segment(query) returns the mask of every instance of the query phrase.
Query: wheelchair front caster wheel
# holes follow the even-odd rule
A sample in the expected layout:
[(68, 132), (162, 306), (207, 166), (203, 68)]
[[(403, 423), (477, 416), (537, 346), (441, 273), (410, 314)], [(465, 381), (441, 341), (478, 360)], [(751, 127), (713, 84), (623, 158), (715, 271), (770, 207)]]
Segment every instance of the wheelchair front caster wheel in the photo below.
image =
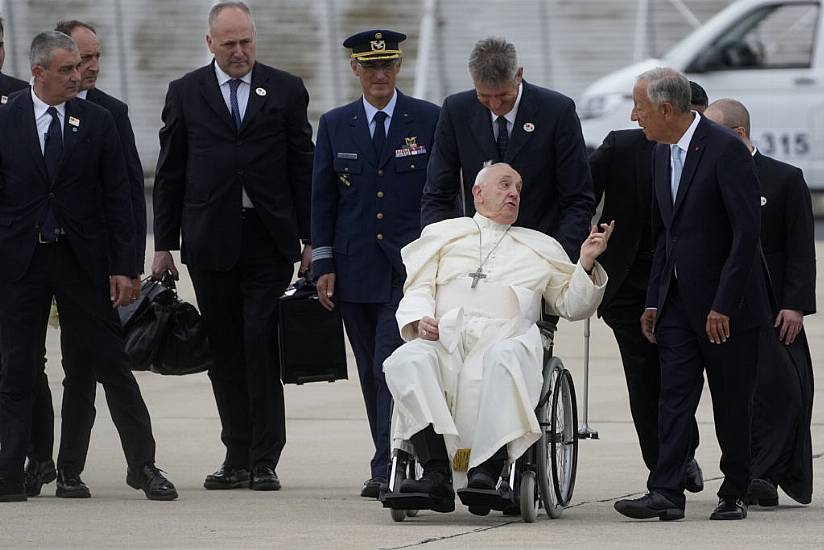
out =
[(520, 506), (521, 516), (526, 523), (531, 523), (536, 521), (538, 510), (538, 499), (536, 477), (535, 471), (525, 471), (522, 475), (520, 483)]
[(393, 521), (397, 522), (401, 522), (405, 520), (407, 516), (407, 510), (397, 509), (391, 509), (390, 512)]
[(487, 516), (490, 512), (490, 507), (474, 506), (469, 506), (468, 511), (475, 515), (482, 516)]
[(406, 510), (406, 513), (407, 517), (415, 517), (417, 516), (419, 511), (417, 510), (412, 509), (410, 510)]

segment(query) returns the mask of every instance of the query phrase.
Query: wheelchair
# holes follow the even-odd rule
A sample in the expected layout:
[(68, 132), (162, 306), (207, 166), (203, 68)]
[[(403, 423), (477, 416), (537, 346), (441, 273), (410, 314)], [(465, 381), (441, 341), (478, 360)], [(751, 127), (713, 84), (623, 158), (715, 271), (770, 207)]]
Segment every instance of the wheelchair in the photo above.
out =
[[(556, 330), (555, 318), (542, 317), (537, 323), (541, 336), (544, 350), (543, 375), (543, 386), (535, 413), (543, 432), (539, 440), (514, 462), (504, 465), (496, 490), (462, 488), (456, 491), (458, 497), (475, 515), (486, 515), (492, 510), (501, 511), (510, 516), (518, 510), (525, 523), (535, 522), (540, 508), (551, 518), (559, 518), (572, 498), (576, 477), (579, 433), (576, 396), (571, 374), (564, 366), (560, 358), (553, 356), (554, 335)], [(422, 474), (422, 469), (412, 452), (399, 448), (393, 451), (387, 486), (379, 497), (383, 507), (389, 509), (392, 518), (396, 523), (417, 515), (420, 502), (413, 494), (399, 493), (400, 483), (407, 478), (418, 479)]]

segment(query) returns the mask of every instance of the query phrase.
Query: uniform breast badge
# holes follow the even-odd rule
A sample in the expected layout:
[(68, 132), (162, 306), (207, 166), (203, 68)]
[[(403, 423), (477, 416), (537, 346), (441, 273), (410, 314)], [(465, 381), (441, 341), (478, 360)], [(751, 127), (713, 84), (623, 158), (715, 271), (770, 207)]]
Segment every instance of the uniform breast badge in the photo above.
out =
[(416, 136), (412, 136), (410, 137), (406, 137), (404, 146), (395, 150), (395, 157), (399, 158), (424, 154), (428, 151), (425, 146), (416, 144)]

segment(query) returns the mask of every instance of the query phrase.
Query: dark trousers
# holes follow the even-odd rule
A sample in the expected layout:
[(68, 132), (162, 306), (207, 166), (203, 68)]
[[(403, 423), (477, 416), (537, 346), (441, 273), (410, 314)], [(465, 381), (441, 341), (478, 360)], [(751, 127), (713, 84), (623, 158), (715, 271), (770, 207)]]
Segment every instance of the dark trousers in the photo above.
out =
[[(61, 416), (61, 435), (57, 466), (60, 471), (80, 474), (84, 471), (92, 430), (96, 415), (95, 401), (97, 381), (92, 370), (85, 367), (83, 358), (74, 349), (74, 342), (65, 337), (65, 332), (61, 332), (62, 364), (65, 372)], [(33, 419), (30, 451), (28, 455), (31, 460), (45, 461), (52, 459), (54, 443), (54, 412), (45, 371), (39, 375), (33, 406)]]
[(657, 324), (656, 334), (659, 350), (661, 369), (661, 385), (659, 405), (659, 454), (658, 461), (648, 480), (649, 491), (659, 492), (681, 507), (686, 503), (683, 492), (685, 470), (693, 443), (693, 423), (703, 386), (703, 372), (705, 368), (712, 399), (716, 433), (722, 453), (720, 467), (725, 477), (717, 496), (728, 498), (742, 498), (746, 495), (750, 478), (750, 425), (752, 413), (752, 400), (757, 366), (759, 328), (735, 333), (723, 344), (711, 344), (704, 331), (691, 326), (677, 283), (673, 281), (662, 315)]
[(0, 477), (22, 477), (25, 458), (30, 445), (34, 394), (41, 369), (51, 298), (56, 297), (63, 335), (74, 343), (74, 348), (98, 381), (105, 384), (107, 401), (130, 468), (139, 468), (145, 464), (154, 462), (155, 448), (149, 415), (137, 384), (127, 365), (119, 319), (110, 304), (108, 282), (91, 280), (79, 264), (67, 242), (37, 245), (27, 273), (16, 282), (0, 282), (0, 347), (4, 356), (4, 372), (0, 385)]
[[(660, 369), (658, 347), (647, 340), (641, 332), (640, 318), (644, 310), (647, 283), (650, 269), (649, 262), (637, 261), (619, 290), (602, 313), (603, 319), (613, 332), (620, 351), (629, 397), (630, 411), (637, 434), (644, 463), (650, 471), (655, 467), (658, 457), (658, 411), (660, 380)], [(700, 442), (697, 422), (693, 421), (693, 437), (690, 458), (694, 457), (694, 452)]]
[[(54, 417), (51, 392), (45, 370), (45, 359), (43, 359), (43, 368), (37, 378), (34, 390), (34, 403), (32, 417), (32, 437), (27, 455), (30, 459), (38, 461), (46, 461), (51, 460), (54, 442)], [(2, 356), (0, 352), (0, 379), (2, 379)]]
[(403, 343), (400, 335), (395, 315), (402, 293), (402, 281), (399, 276), (393, 282), (390, 301), (386, 303), (365, 303), (339, 302), (344, 324), (355, 358), (375, 452), (370, 462), (371, 476), (386, 477), (390, 458), (390, 425), (392, 410), (392, 398), (387, 386), (383, 370), (383, 361)]
[(230, 466), (248, 468), (258, 465), (276, 466), (286, 442), (284, 399), (277, 348), (277, 308), (278, 300), (292, 279), (294, 268), (292, 262), (278, 254), (274, 241), (257, 216), (250, 211), (244, 218), (240, 258), (236, 266), (228, 271), (215, 271), (189, 267), (202, 317), (216, 361), (209, 374), (222, 427), (221, 439), (227, 449), (225, 463)]

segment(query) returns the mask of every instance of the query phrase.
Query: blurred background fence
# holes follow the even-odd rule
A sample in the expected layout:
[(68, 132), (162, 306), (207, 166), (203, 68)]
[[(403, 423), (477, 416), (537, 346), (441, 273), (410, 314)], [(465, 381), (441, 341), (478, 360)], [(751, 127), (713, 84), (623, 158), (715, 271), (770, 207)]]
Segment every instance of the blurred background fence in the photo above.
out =
[[(314, 127), (322, 112), (360, 96), (359, 84), (349, 71), (348, 56), (340, 43), (351, 33), (372, 28), (389, 28), (409, 35), (403, 46), (405, 60), (398, 84), (401, 89), (439, 104), (446, 95), (472, 86), (465, 63), (475, 41), (488, 35), (504, 36), (515, 44), (528, 81), (577, 97), (589, 83), (608, 72), (644, 58), (658, 56), (702, 22), (730, 4), (732, 0), (405, 0), (248, 0), (257, 23), (258, 60), (302, 76), (310, 93), (310, 119)], [(153, 174), (159, 148), (157, 136), (167, 83), (211, 60), (205, 44), (206, 20), (212, 0), (0, 0), (0, 15), (5, 19), (6, 73), (25, 78), (30, 74), (27, 57), (29, 44), (35, 33), (52, 28), (58, 19), (80, 19), (95, 25), (104, 48), (99, 87), (128, 103), (147, 179)]]

